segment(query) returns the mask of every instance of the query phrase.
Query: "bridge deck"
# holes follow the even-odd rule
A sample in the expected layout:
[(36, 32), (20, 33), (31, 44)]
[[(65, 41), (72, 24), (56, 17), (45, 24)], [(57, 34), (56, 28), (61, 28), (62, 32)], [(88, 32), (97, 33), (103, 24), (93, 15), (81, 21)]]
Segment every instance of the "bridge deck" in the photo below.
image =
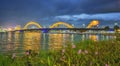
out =
[(85, 30), (85, 31), (88, 30), (106, 30), (103, 28), (40, 28), (38, 29), (28, 29), (16, 30), (13, 31), (28, 31), (41, 30), (74, 30), (72, 31), (77, 30), (82, 30), (80, 31)]

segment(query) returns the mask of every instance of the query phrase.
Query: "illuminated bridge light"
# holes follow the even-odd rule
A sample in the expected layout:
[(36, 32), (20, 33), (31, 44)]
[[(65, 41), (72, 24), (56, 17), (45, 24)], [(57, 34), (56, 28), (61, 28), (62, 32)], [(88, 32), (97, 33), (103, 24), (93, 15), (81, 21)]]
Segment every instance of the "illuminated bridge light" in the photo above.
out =
[[(32, 21), (31, 21), (26, 24), (25, 25), (22, 29), (19, 24), (17, 27), (16, 25), (15, 30), (24, 30), (22, 31), (30, 30), (42, 30), (43, 33), (46, 33), (50, 30), (78, 30), (78, 29), (73, 27), (73, 25), (63, 22), (57, 22), (53, 24), (48, 28), (43, 28), (39, 23)], [(91, 28), (96, 26), (100, 23), (99, 22), (98, 20), (94, 20), (92, 21), (88, 24), (87, 28)], [(27, 28), (31, 26), (32, 25), (34, 25), (36, 28), (33, 27), (32, 29)], [(61, 28), (59, 25), (65, 26)], [(34, 28), (35, 29), (33, 29), (33, 28)], [(82, 30), (83, 30), (83, 29), (82, 28)], [(8, 30), (7, 29), (7, 31), (8, 31)]]
[(43, 29), (42, 32), (44, 33), (48, 33), (49, 30), (47, 29)]
[(91, 21), (89, 25), (88, 24), (87, 28), (91, 28), (96, 26), (100, 23), (99, 22), (98, 20), (95, 20)]
[(42, 27), (39, 23), (32, 21), (29, 22), (25, 25), (23, 29), (27, 29), (29, 27), (27, 26), (34, 25), (39, 28), (43, 28)]
[(109, 29), (109, 31), (114, 31), (114, 29)]
[(12, 28), (8, 28), (8, 31), (12, 31)]
[(98, 25), (99, 23), (99, 21), (97, 20), (93, 20), (92, 23), (94, 25)]
[(19, 30), (19, 32), (23, 32), (23, 30)]

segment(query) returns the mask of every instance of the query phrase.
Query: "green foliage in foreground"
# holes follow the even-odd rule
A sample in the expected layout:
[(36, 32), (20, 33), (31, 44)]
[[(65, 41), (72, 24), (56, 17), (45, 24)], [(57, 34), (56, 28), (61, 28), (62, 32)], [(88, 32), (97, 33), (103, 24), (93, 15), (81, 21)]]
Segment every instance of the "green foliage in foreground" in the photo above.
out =
[(26, 54), (22, 56), (14, 56), (14, 58), (11, 57), (13, 56), (3, 55), (5, 56), (1, 55), (0, 56), (0, 66), (120, 66), (120, 41), (110, 40), (112, 41), (100, 41), (96, 42), (92, 41), (84, 41), (77, 43), (73, 45), (68, 44), (67, 46), (62, 48), (63, 49), (55, 50), (49, 50), (47, 51), (41, 50), (39, 54), (37, 54), (33, 52), (30, 53), (32, 54), (27, 54), (26, 56)]

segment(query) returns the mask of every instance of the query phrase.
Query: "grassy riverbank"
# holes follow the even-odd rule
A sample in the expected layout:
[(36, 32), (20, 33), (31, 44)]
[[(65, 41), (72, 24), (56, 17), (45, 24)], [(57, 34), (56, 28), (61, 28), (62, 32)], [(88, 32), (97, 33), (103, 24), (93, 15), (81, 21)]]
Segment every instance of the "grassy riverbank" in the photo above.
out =
[(109, 41), (100, 41), (96, 42), (88, 40), (89, 41), (82, 41), (78, 43), (76, 43), (73, 45), (71, 45), (67, 44), (67, 46), (62, 48), (63, 49), (55, 50), (47, 50), (49, 51), (41, 50), (39, 53), (39, 54), (34, 53), (34, 51), (28, 52), (27, 52), (22, 56), (16, 56), (16, 54), (10, 55), (2, 55), (1, 53), (0, 58), (0, 66), (120, 66), (120, 41), (113, 40)]

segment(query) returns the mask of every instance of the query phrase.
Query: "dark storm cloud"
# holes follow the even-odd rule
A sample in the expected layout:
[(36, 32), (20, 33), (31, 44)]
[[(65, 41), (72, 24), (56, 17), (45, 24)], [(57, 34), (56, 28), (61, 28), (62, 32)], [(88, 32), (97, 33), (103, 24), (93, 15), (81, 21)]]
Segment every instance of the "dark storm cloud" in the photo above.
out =
[[(22, 15), (38, 15), (36, 14), (43, 16), (58, 15), (65, 14), (69, 14), (73, 13), (71, 14), (80, 13), (95, 13), (114, 11), (119, 11), (120, 9), (118, 9), (118, 5), (119, 6), (118, 4), (117, 6), (118, 0), (1, 0), (0, 5), (1, 3), (0, 9), (1, 11), (0, 12), (4, 14), (4, 12), (10, 14), (10, 15), (14, 15), (14, 13), (21, 16)], [(24, 14), (25, 13), (27, 14)]]
[(120, 1), (118, 0), (0, 0), (0, 22), (1, 24), (5, 22), (8, 23), (6, 22), (11, 22), (21, 24), (27, 21), (34, 20), (42, 19), (42, 18), (54, 16), (65, 15), (71, 15), (85, 13), (93, 14), (98, 13), (107, 13), (116, 12), (120, 12)]
[(55, 2), (54, 6), (54, 10), (59, 13), (62, 14), (73, 14), (88, 13), (103, 13), (110, 12), (112, 12), (110, 11), (115, 12), (113, 11), (118, 12), (120, 11), (118, 2), (120, 1), (117, 0), (65, 0), (64, 2), (60, 1)]

